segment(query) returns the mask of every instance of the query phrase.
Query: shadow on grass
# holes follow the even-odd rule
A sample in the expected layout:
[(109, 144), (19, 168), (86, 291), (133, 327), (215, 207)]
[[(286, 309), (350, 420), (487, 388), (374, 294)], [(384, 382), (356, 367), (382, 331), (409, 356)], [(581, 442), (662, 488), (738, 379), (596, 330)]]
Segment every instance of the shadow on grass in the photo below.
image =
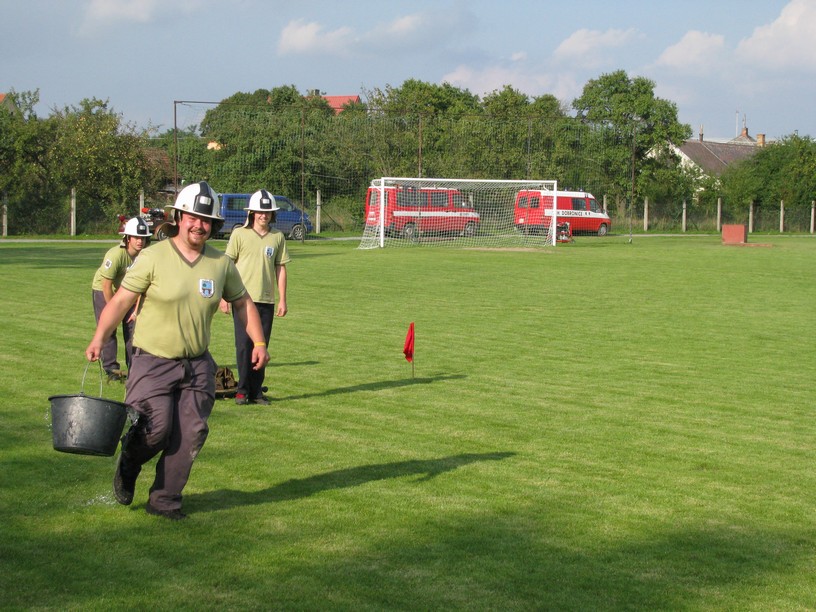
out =
[(469, 453), (435, 459), (402, 461), (389, 463), (367, 465), (332, 471), (300, 479), (292, 479), (262, 490), (249, 492), (226, 489), (202, 493), (185, 495), (185, 502), (196, 506), (196, 512), (204, 512), (220, 510), (236, 507), (300, 499), (328, 490), (355, 487), (369, 482), (415, 475), (420, 477), (415, 482), (427, 481), (443, 473), (451, 471), (472, 463), (483, 461), (498, 461), (514, 456), (515, 452), (495, 452), (493, 453)]
[(465, 375), (458, 374), (456, 375), (441, 375), (429, 377), (400, 379), (380, 381), (344, 387), (340, 387), (317, 392), (270, 398), (274, 401), (287, 401), (329, 396), (341, 394), (369, 391), (377, 391), (385, 389), (390, 389), (408, 386), (427, 384), (445, 380), (456, 380), (465, 378)]

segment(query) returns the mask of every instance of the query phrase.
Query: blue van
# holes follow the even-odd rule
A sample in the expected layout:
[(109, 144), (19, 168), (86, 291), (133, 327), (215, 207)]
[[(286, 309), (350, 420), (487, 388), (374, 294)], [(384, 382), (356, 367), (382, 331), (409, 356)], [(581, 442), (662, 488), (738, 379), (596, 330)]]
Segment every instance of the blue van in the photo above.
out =
[[(286, 237), (293, 240), (304, 240), (307, 234), (313, 231), (312, 223), (306, 212), (296, 206), (285, 196), (274, 195), (275, 201), (280, 210), (276, 211), (276, 221), (270, 226), (283, 232)], [(221, 206), (220, 214), (225, 220), (219, 237), (227, 238), (234, 229), (245, 224), (247, 217), (247, 209), (251, 193), (231, 194), (219, 194)]]

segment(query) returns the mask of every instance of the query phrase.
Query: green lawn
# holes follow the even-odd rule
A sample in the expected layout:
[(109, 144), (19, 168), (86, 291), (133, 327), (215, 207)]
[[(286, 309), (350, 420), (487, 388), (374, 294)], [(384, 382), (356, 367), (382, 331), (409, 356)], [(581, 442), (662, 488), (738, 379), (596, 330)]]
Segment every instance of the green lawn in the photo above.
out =
[[(816, 239), (809, 236), (751, 238), (772, 246), (726, 247), (715, 237), (607, 237), (538, 251), (500, 251), (416, 248), (359, 251), (355, 240), (291, 243), (289, 316), (274, 323), (268, 379), (273, 405), (241, 407), (219, 400), (210, 421), (211, 435), (196, 463), (183, 502), (190, 519), (178, 524), (144, 513), (152, 469), (142, 473), (132, 507), (117, 506), (110, 491), (115, 458), (70, 455), (52, 450), (48, 396), (80, 392), (85, 348), (93, 333), (90, 281), (109, 243), (0, 243), (0, 382), (0, 609), (105, 610), (109, 609), (490, 610), (806, 610), (816, 608), (816, 447), (814, 330)], [(220, 365), (234, 366), (231, 320), (219, 313), (214, 325), (213, 355)], [(416, 322), (416, 377), (401, 352), (409, 322)], [(104, 396), (123, 400), (121, 384), (104, 385)]]

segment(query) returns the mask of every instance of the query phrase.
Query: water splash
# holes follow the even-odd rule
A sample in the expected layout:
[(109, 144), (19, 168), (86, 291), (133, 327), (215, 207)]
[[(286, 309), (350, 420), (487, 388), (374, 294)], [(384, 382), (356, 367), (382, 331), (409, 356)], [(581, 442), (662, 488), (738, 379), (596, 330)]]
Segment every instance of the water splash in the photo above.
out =
[(113, 506), (118, 505), (112, 493), (108, 492), (110, 493), (98, 494), (89, 500), (86, 501), (84, 505), (87, 506)]

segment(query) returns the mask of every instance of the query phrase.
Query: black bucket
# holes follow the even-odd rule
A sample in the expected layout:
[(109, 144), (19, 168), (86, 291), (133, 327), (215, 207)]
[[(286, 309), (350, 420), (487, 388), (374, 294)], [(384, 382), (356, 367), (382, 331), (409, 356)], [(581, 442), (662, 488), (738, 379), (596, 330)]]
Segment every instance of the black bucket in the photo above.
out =
[[(66, 453), (101, 456), (112, 456), (115, 452), (129, 412), (127, 405), (117, 401), (84, 395), (85, 376), (83, 374), (82, 391), (76, 395), (56, 395), (48, 398), (51, 403), (51, 413), (53, 444), (55, 450)], [(101, 368), (100, 363), (100, 397), (102, 393)]]

